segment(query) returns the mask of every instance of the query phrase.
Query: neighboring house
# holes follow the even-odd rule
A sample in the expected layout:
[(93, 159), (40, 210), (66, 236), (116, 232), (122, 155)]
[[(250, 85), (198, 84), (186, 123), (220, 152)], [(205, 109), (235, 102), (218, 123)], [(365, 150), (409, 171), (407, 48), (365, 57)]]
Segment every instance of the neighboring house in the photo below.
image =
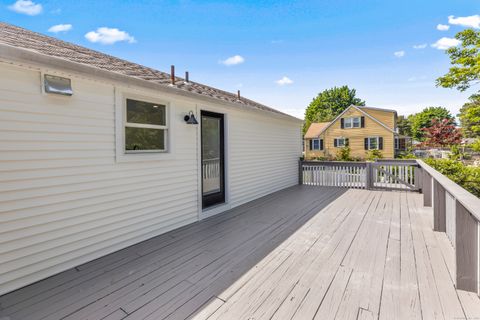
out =
[(0, 295), (176, 228), (224, 211), (265, 195), (298, 183), (298, 160), (301, 154), (301, 120), (245, 98), (175, 76), (0, 22)]
[(332, 159), (336, 157), (338, 151), (342, 148), (348, 145), (351, 150), (351, 156), (357, 158), (365, 158), (369, 150), (376, 149), (380, 150), (384, 158), (394, 158), (395, 154), (406, 149), (408, 138), (399, 135), (396, 128), (397, 116), (397, 112), (393, 110), (351, 105), (331, 122), (312, 123), (308, 129), (304, 137), (305, 155), (306, 159), (314, 159), (319, 158)]

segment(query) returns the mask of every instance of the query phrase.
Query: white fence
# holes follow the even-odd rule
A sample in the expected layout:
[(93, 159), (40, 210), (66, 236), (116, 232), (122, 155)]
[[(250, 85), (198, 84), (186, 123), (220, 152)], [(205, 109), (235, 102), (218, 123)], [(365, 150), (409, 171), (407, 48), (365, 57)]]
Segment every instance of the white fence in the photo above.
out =
[(344, 187), (351, 188), (366, 188), (366, 164), (350, 163), (336, 163), (330, 162), (332, 163), (316, 164), (318, 163), (305, 164), (303, 167), (303, 184), (307, 185), (324, 186)]
[(299, 165), (299, 178), (301, 184), (319, 186), (325, 186), (368, 189), (381, 189), (404, 190), (416, 191), (419, 189), (415, 180), (415, 174), (418, 167), (415, 161), (393, 161), (365, 162), (347, 162), (325, 161), (301, 161)]

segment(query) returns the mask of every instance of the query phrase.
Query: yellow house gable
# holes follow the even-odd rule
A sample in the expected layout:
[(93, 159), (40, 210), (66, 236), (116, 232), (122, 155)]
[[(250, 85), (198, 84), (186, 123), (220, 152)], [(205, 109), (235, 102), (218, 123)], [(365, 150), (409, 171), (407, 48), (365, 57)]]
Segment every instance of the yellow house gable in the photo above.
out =
[[(380, 142), (382, 145), (382, 150), (380, 150), (385, 158), (394, 158), (394, 132), (392, 128), (363, 110), (355, 106), (351, 106), (338, 117), (317, 136), (322, 140), (323, 150), (310, 150), (312, 145), (308, 138), (305, 139), (306, 159), (318, 158), (316, 157), (334, 158), (342, 146), (343, 142), (347, 141), (351, 151), (351, 156), (362, 159), (366, 157), (365, 142), (365, 138), (371, 138), (372, 145)], [(395, 127), (395, 123), (394, 112), (390, 123)], [(383, 112), (384, 116), (387, 117), (388, 112)], [(344, 124), (342, 129), (342, 120)]]

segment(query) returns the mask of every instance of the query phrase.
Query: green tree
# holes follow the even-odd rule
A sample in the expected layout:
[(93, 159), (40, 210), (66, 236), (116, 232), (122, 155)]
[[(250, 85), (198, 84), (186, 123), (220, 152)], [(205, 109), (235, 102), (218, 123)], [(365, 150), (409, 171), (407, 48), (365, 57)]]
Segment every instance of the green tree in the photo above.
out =
[(469, 102), (465, 103), (460, 110), (459, 117), (462, 129), (465, 136), (472, 138), (480, 137), (480, 94), (475, 94), (469, 97)]
[(400, 135), (409, 136), (411, 136), (412, 135), (411, 126), (409, 119), (409, 118), (402, 115), (399, 115), (397, 121), (397, 126)]
[(432, 120), (441, 120), (445, 119), (452, 120), (452, 124), (454, 119), (450, 112), (446, 108), (442, 107), (427, 107), (420, 112), (414, 115), (410, 115), (408, 119), (411, 125), (411, 129), (412, 137), (417, 140), (423, 141), (425, 133), (423, 129), (428, 128), (432, 125)]
[(466, 29), (456, 34), (455, 38), (461, 42), (459, 46), (451, 47), (445, 51), (449, 55), (452, 65), (448, 73), (443, 76), (438, 78), (436, 82), (437, 86), (441, 86), (447, 88), (455, 88), (461, 91), (468, 89), (471, 85), (476, 84), (480, 81), (480, 31), (475, 31), (471, 29)]
[(343, 86), (341, 87), (336, 87), (325, 90), (317, 95), (309, 105), (305, 112), (305, 121), (304, 132), (306, 131), (312, 122), (320, 122), (331, 121), (342, 112), (351, 105), (364, 106), (366, 102), (356, 97), (356, 89), (351, 89), (347, 86)]

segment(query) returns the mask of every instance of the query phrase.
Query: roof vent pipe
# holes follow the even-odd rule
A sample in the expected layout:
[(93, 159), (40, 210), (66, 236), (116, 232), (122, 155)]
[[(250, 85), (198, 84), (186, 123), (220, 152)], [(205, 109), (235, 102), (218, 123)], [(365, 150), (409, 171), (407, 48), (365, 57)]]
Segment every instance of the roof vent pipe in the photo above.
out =
[(185, 83), (189, 83), (189, 73), (187, 70), (185, 73)]
[(175, 85), (175, 66), (173, 65), (171, 65), (171, 84), (174, 85)]
[(240, 94), (240, 90), (237, 90), (237, 99), (240, 100), (241, 98)]

